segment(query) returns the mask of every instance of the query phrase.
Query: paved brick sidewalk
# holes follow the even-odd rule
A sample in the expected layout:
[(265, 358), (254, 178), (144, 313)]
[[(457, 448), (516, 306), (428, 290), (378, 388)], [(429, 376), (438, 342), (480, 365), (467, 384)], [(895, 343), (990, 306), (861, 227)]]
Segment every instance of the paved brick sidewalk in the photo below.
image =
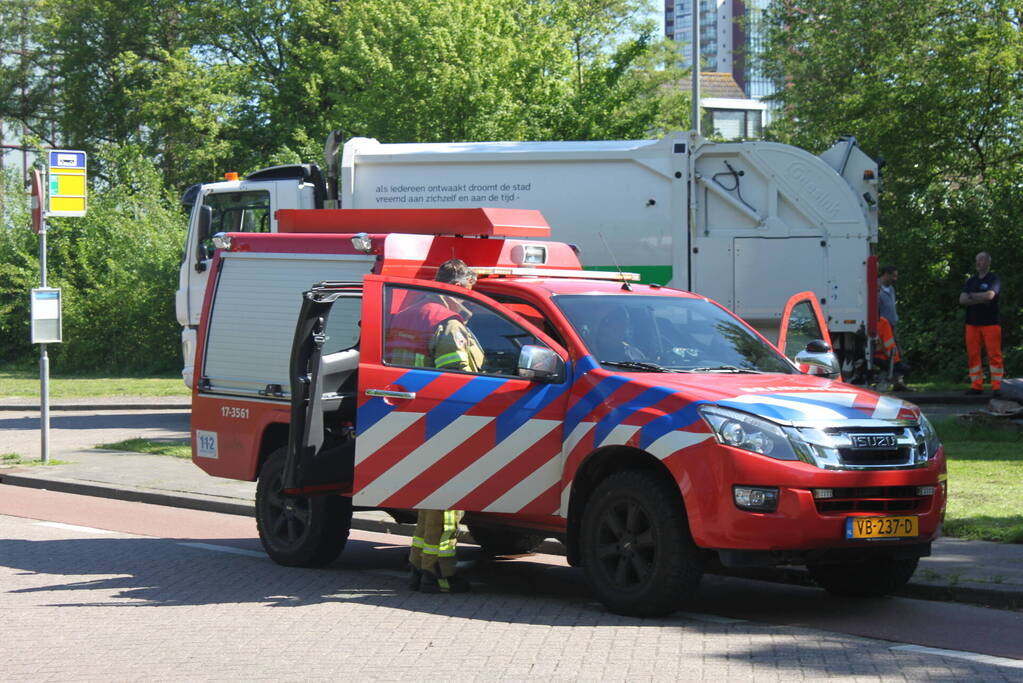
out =
[(940, 680), (1019, 681), (1021, 669), (899, 650), (885, 641), (794, 627), (685, 615), (669, 619), (645, 620), (610, 615), (589, 602), (481, 592), (463, 596), (425, 595), (404, 590), (402, 579), (371, 568), (298, 571), (278, 566), (256, 553), (247, 556), (185, 546), (171, 539), (56, 528), (20, 518), (0, 516), (0, 615), (0, 658), (4, 682), (145, 680), (150, 681), (415, 681), (502, 681), (537, 680), (762, 682), (800, 680), (871, 681)]

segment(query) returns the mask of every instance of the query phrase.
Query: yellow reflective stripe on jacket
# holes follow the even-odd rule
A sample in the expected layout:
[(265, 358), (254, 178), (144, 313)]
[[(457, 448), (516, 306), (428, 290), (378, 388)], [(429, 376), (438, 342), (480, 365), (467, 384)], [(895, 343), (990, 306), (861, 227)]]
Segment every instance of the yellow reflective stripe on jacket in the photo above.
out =
[(468, 355), (463, 351), (457, 351), (455, 352), (449, 353), (436, 357), (434, 363), (435, 367), (442, 368), (451, 365), (460, 365), (468, 362)]

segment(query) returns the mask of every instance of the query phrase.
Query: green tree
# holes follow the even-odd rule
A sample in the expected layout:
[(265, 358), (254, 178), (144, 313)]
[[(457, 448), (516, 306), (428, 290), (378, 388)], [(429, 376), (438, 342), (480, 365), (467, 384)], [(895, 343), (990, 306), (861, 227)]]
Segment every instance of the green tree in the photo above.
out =
[[(164, 191), (159, 172), (135, 148), (106, 146), (97, 152), (105, 166), (116, 171), (107, 180), (93, 183), (88, 214), (81, 218), (53, 218), (48, 221), (48, 285), (62, 288), (64, 342), (50, 346), (53, 367), (62, 372), (165, 372), (180, 368), (179, 331), (174, 315), (173, 300), (185, 223), (175, 200)], [(8, 174), (9, 189), (2, 207), (3, 222), (0, 237), (0, 353), (7, 363), (29, 362), (33, 354), (29, 331), (28, 291), (39, 284), (38, 238), (32, 231), (24, 194), (14, 190), (20, 183)]]
[[(198, 41), (187, 3), (180, 0), (155, 0), (143, 4), (129, 0), (105, 0), (83, 3), (72, 0), (11, 0), (0, 5), (0, 119), (17, 121), (46, 145), (95, 151), (103, 144), (133, 144), (158, 162), (167, 183), (181, 187), (199, 177), (208, 177), (222, 157), (230, 157), (231, 144), (221, 137), (245, 94), (236, 69), (230, 65), (205, 63), (190, 48)], [(102, 177), (109, 172), (97, 159), (91, 170)]]
[(678, 75), (660, 65), (673, 61), (663, 41), (653, 40), (653, 28), (637, 20), (643, 0), (353, 0), (210, 0), (200, 3), (178, 0), (77, 2), (73, 0), (11, 0), (0, 9), (7, 28), (0, 31), (0, 118), (30, 122), (43, 143), (90, 150), (104, 143), (133, 144), (158, 163), (167, 184), (177, 189), (231, 170), (248, 171), (272, 160), (319, 160), (322, 143), (330, 129), (392, 141), (643, 137), (661, 129), (682, 127), (689, 113), (677, 89), (667, 87)]
[(854, 134), (864, 148), (885, 158), (879, 257), (900, 267), (900, 333), (917, 367), (958, 378), (965, 373), (960, 312), (956, 304), (959, 288), (972, 269), (973, 255), (982, 249), (992, 251), (1006, 291), (1002, 299), (1004, 341), (1010, 372), (1018, 373), (1023, 356), (1019, 326), (1023, 278), (1017, 259), (1023, 245), (1023, 193), (1018, 182), (1023, 170), (1023, 150), (1018, 142), (1023, 125), (1023, 2), (1019, 0), (932, 0), (928, 2), (799, 0), (775, 3), (763, 62), (766, 72), (785, 85), (776, 96), (784, 115), (771, 132), (781, 140), (820, 151), (841, 134)]
[[(304, 159), (319, 158), (321, 142), (330, 130), (394, 141), (640, 137), (685, 120), (686, 106), (678, 107), (678, 95), (663, 86), (677, 75), (658, 66), (668, 62), (666, 48), (635, 20), (642, 2), (615, 0), (557, 2), (550, 0), (411, 0), (402, 4), (377, 0), (355, 0), (342, 4), (312, 0), (245, 3), (223, 0), (204, 4), (201, 11), (218, 18), (219, 31), (202, 52), (244, 66), (261, 119), (253, 111), (252, 149), (261, 149), (260, 160), (287, 150)], [(637, 36), (623, 41), (621, 34)]]
[(29, 301), (29, 290), (40, 285), (38, 259), (38, 240), (32, 231), (28, 200), (20, 173), (15, 173), (12, 169), (0, 168), (0, 252), (0, 357), (5, 365), (14, 363), (30, 352)]

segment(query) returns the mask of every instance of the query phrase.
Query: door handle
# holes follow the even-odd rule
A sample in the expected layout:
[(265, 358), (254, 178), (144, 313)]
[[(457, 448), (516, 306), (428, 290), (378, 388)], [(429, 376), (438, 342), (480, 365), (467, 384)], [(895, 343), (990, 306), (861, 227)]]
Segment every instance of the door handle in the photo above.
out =
[(410, 399), (416, 399), (416, 392), (397, 391), (381, 389), (367, 389), (364, 393), (368, 396), (385, 398)]

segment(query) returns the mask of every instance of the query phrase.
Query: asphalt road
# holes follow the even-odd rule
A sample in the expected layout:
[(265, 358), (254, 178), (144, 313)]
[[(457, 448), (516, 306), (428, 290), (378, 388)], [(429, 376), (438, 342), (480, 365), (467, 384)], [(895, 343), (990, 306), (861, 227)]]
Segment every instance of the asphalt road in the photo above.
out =
[[(859, 601), (835, 598), (818, 589), (708, 576), (696, 601), (687, 612), (666, 619), (640, 620), (609, 614), (589, 596), (580, 571), (566, 566), (563, 557), (537, 555), (500, 562), (479, 561), (471, 548), (462, 549), (474, 592), (457, 596), (428, 596), (407, 591), (402, 570), (408, 542), (400, 537), (354, 530), (340, 561), (322, 571), (278, 567), (261, 552), (253, 519), (0, 485), (0, 615), (0, 661), (5, 661), (3, 680), (136, 679), (163, 680), (304, 679), (421, 679), (424, 665), (438, 679), (468, 680), (534, 677), (616, 680), (848, 678), (880, 680), (1023, 680), (1023, 613), (897, 598)], [(956, 651), (937, 654), (919, 647)]]

